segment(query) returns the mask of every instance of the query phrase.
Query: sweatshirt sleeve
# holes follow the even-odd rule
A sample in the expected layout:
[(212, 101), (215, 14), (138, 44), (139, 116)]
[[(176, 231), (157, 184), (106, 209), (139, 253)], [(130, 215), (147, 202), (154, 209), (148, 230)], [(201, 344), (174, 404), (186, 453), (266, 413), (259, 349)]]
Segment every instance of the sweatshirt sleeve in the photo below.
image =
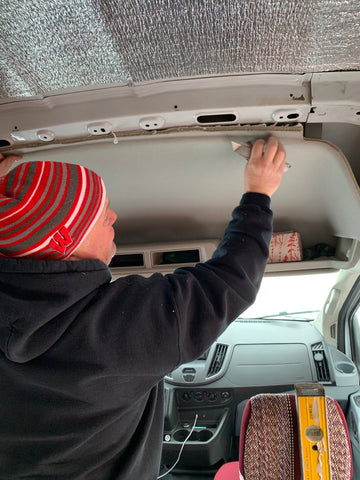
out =
[[(83, 328), (89, 333), (86, 342), (82, 333), (83, 342), (87, 343), (97, 352), (97, 356), (117, 374), (129, 376), (156, 377), (156, 381), (180, 365), (198, 358), (234, 320), (253, 303), (259, 288), (268, 258), (268, 253), (272, 232), (272, 213), (270, 209), (270, 198), (263, 194), (247, 193), (242, 198), (239, 206), (234, 209), (232, 219), (225, 230), (222, 238), (211, 259), (192, 267), (179, 268), (167, 275), (155, 273), (149, 277), (132, 275), (118, 279), (100, 289), (91, 306), (91, 329)], [(84, 314), (84, 322), (89, 317)]]
[(166, 276), (170, 289), (178, 321), (178, 331), (179, 365), (197, 358), (202, 352), (206, 350), (227, 327), (234, 320), (254, 302), (263, 277), (268, 258), (269, 248), (272, 232), (272, 223), (273, 217), (270, 208), (270, 198), (266, 195), (254, 193), (248, 193), (243, 195), (239, 206), (235, 208), (232, 214), (232, 219), (225, 230), (221, 241), (210, 260), (192, 267), (179, 268), (172, 274)]

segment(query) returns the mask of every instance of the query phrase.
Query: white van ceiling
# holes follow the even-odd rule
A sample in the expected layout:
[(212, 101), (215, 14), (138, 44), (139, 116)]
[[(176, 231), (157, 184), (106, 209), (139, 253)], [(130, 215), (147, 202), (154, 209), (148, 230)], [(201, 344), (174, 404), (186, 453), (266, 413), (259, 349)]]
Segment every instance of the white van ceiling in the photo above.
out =
[(0, 97), (6, 99), (44, 95), (61, 90), (104, 85), (129, 85), (168, 79), (251, 73), (297, 73), (360, 69), (360, 44), (359, 40), (360, 16), (358, 0), (170, 0), (92, 0), (49, 0), (45, 2), (33, 0), (13, 0), (1, 2), (0, 31)]

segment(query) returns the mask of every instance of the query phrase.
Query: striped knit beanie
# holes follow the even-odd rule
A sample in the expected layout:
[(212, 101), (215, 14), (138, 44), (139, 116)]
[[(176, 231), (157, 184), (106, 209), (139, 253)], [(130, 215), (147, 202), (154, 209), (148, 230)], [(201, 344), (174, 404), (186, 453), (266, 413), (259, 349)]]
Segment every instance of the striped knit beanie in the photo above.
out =
[(30, 257), (36, 259), (49, 259), (62, 260), (68, 258), (79, 246), (97, 220), (105, 204), (106, 194), (102, 179), (95, 173), (81, 166), (64, 163), (38, 161), (23, 163), (0, 179), (0, 255), (8, 257)]

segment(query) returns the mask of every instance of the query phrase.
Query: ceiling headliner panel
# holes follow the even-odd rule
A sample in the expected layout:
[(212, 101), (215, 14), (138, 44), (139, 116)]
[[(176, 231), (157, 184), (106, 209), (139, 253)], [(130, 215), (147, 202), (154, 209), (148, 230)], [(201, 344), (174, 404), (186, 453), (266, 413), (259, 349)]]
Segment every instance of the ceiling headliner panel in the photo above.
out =
[(239, 126), (238, 131), (221, 129), (218, 133), (205, 131), (181, 132), (165, 135), (159, 132), (155, 136), (136, 138), (120, 138), (117, 146), (109, 139), (75, 145), (51, 146), (24, 154), (24, 161), (43, 160), (78, 163), (94, 170), (102, 176), (108, 191), (112, 207), (119, 217), (115, 225), (117, 245), (123, 245), (194, 240), (199, 239), (219, 239), (230, 217), (233, 207), (238, 203), (243, 191), (243, 175), (245, 160), (233, 152), (231, 141), (243, 143), (276, 134), (287, 150), (287, 160), (291, 167), (284, 175), (281, 187), (271, 200), (275, 218), (274, 231), (299, 231), (305, 248), (320, 242), (335, 244), (335, 237), (360, 238), (360, 224), (344, 212), (360, 210), (360, 191), (345, 158), (336, 147), (321, 141), (304, 139), (302, 129), (298, 126), (286, 128), (258, 127), (251, 129)]
[(0, 36), (0, 96), (4, 98), (42, 96), (63, 90), (110, 85), (129, 85), (169, 79), (207, 76), (254, 73), (297, 73), (360, 69), (360, 9), (358, 0), (170, 0), (49, 0), (45, 2), (32, 0), (1, 1)]

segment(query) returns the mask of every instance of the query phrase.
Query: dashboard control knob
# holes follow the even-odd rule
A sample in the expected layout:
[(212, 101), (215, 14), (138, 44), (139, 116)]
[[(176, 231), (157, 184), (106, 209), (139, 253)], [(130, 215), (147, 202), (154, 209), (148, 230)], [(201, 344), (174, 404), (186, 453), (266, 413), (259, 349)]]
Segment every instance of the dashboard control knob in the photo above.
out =
[(230, 392), (226, 391), (224, 391), (221, 393), (221, 397), (224, 399), (226, 399), (230, 398)]
[(187, 401), (191, 400), (192, 396), (191, 397), (191, 393), (187, 392), (184, 392), (182, 398), (183, 396), (183, 400)]
[(198, 401), (202, 401), (204, 397), (203, 392), (198, 392), (200, 391), (194, 393), (194, 399)]

